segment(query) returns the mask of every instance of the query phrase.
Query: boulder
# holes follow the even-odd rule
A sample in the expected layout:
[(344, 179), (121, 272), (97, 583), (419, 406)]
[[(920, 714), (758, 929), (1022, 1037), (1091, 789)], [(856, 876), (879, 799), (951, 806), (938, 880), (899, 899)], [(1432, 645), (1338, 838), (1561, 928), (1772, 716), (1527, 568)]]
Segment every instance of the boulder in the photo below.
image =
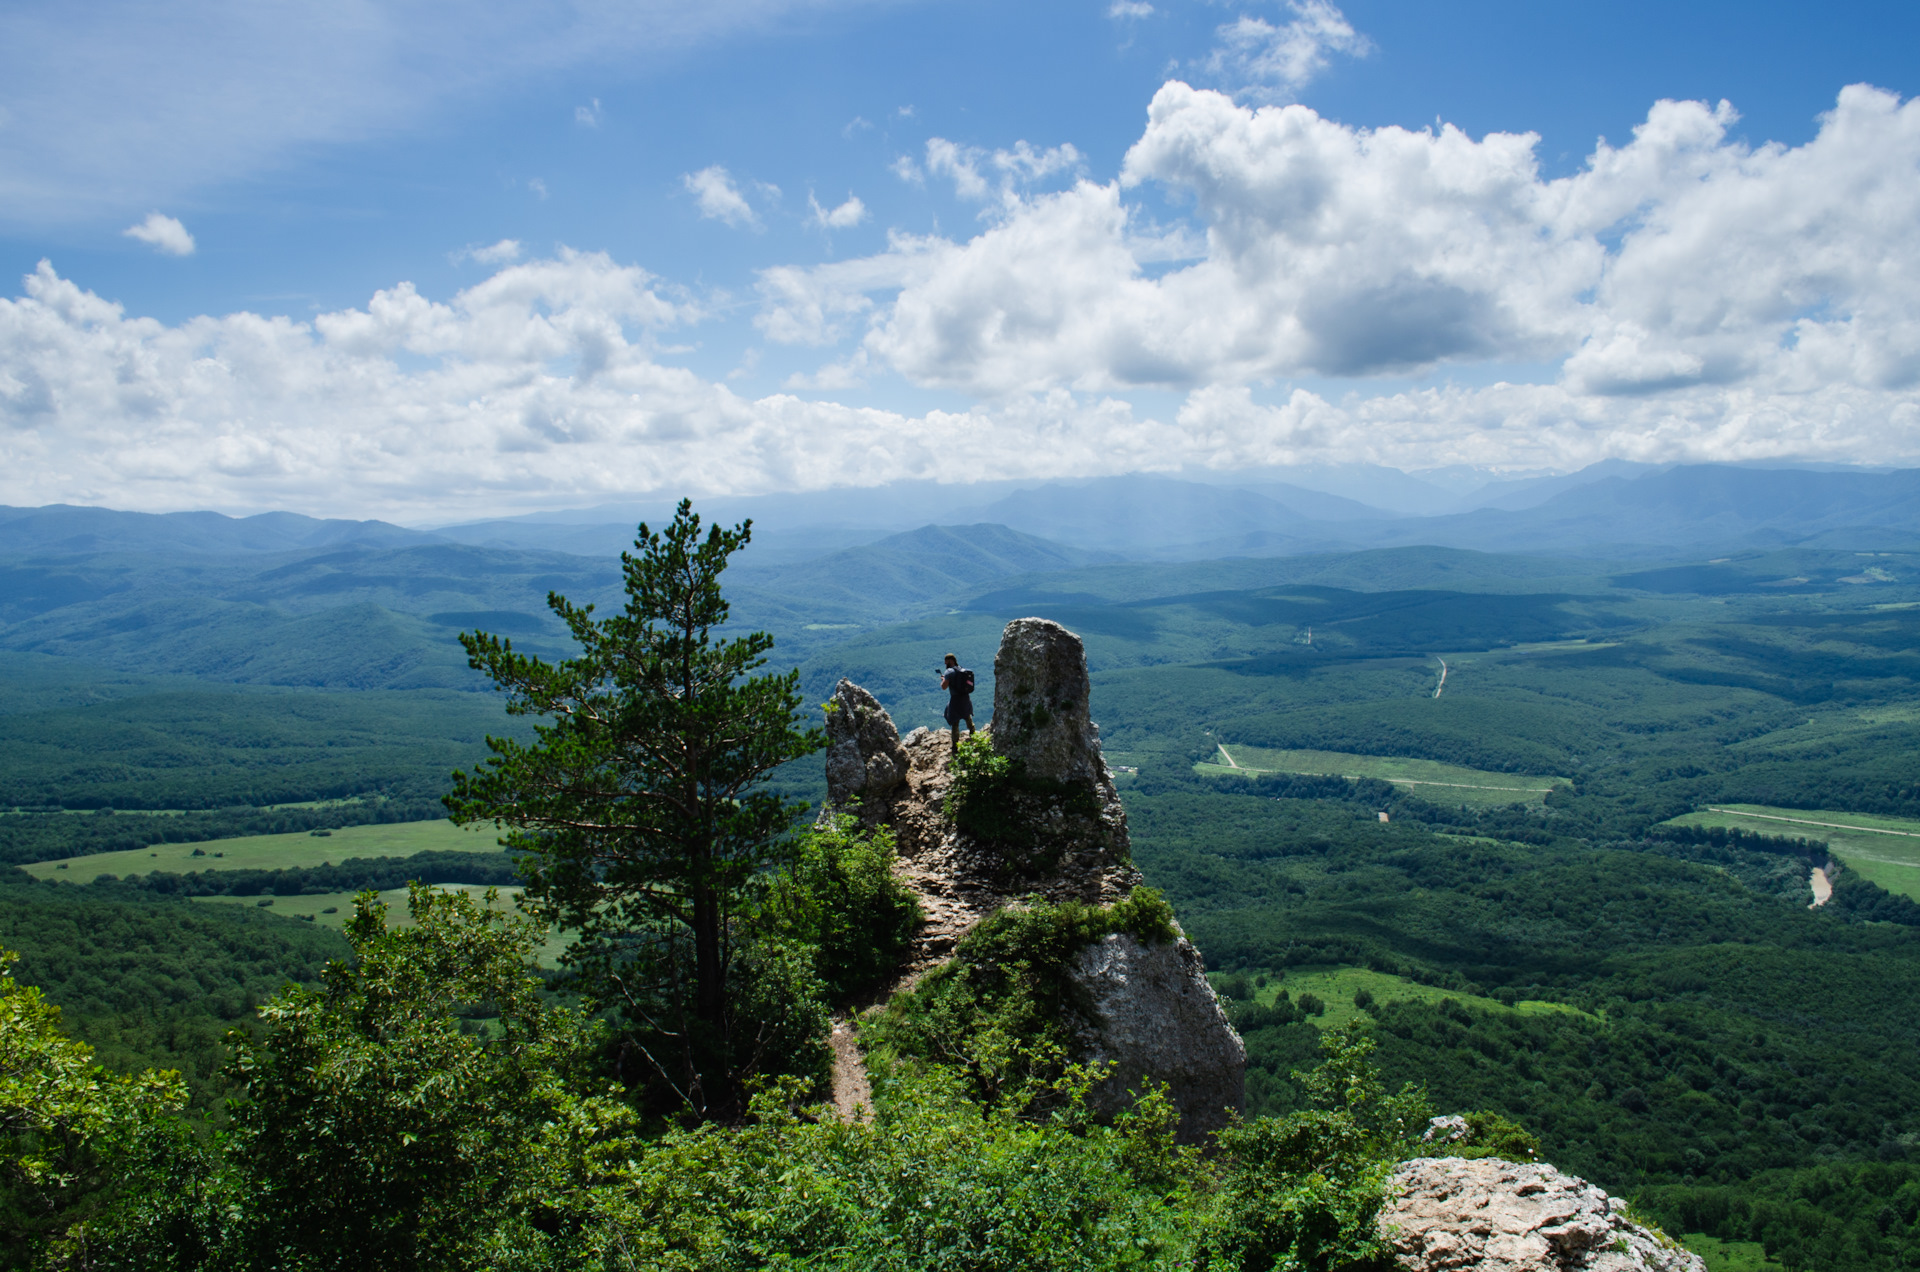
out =
[(1077, 636), (1053, 621), (1023, 617), (1006, 625), (994, 663), (994, 707), (992, 735), (996, 751), (1019, 762), (1030, 779), (1067, 783), (1094, 783), (1108, 780), (1096, 729), (1090, 717), (1090, 686), (1083, 644)]
[(826, 765), (829, 800), (838, 805), (881, 798), (905, 782), (910, 762), (890, 715), (870, 692), (843, 677), (837, 685), (826, 711), (827, 754)]
[(1111, 934), (1081, 952), (1070, 976), (1075, 994), (1090, 1010), (1074, 1051), (1089, 1062), (1113, 1062), (1113, 1072), (1089, 1093), (1089, 1107), (1104, 1117), (1126, 1108), (1146, 1080), (1166, 1084), (1180, 1118), (1177, 1135), (1182, 1142), (1194, 1142), (1228, 1124), (1244, 1103), (1245, 1048), (1204, 974), (1201, 955), (1185, 938), (1147, 945), (1127, 934)]
[(1380, 1220), (1394, 1247), (1396, 1267), (1407, 1272), (1433, 1272), (1466, 1268), (1492, 1272), (1707, 1272), (1704, 1261), (1657, 1231), (1628, 1219), (1625, 1203), (1586, 1182), (1543, 1164), (1518, 1164), (1495, 1159), (1441, 1158), (1418, 1158), (1402, 1164), (1392, 1178)]

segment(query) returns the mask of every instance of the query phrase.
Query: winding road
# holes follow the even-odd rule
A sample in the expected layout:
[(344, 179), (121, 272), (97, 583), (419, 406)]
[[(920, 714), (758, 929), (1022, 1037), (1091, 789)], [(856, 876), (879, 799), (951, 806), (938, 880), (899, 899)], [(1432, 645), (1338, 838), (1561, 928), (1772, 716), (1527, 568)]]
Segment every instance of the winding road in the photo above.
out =
[(1445, 685), (1448, 669), (1445, 659), (1437, 657), (1440, 664), (1440, 677), (1433, 696), (1436, 700), (1441, 696)]

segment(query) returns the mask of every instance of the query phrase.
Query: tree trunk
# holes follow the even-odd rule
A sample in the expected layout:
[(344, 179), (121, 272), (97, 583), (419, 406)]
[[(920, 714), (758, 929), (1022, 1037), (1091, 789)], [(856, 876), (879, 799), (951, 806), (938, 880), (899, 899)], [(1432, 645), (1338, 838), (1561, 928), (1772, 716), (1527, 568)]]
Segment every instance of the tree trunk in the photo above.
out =
[(730, 1121), (737, 1113), (727, 1034), (726, 990), (721, 949), (721, 918), (719, 901), (711, 884), (701, 882), (692, 888), (692, 912), (695, 949), (695, 1014), (705, 1038), (695, 1052), (706, 1071), (700, 1074), (701, 1087), (707, 1094), (706, 1117)]

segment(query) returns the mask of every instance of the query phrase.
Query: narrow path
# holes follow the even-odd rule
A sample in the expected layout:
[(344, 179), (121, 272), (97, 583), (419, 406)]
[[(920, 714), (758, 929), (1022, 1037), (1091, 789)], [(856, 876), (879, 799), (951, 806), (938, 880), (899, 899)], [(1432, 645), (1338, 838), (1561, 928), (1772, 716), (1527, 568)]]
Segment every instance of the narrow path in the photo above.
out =
[(1817, 867), (1811, 870), (1810, 881), (1813, 899), (1808, 908), (1817, 908), (1825, 905), (1833, 895), (1832, 885), (1825, 869)]
[(832, 1056), (832, 1104), (841, 1121), (871, 1121), (873, 1103), (870, 1083), (850, 1019), (835, 1019), (829, 1040)]
[(1440, 669), (1440, 677), (1433, 696), (1437, 700), (1442, 694), (1447, 676), (1448, 668), (1444, 659), (1439, 657)]
[(1220, 753), (1225, 760), (1228, 766), (1236, 769), (1241, 768), (1226, 749), (1223, 744), (1217, 744)]
[(1709, 806), (1708, 811), (1734, 816), (1784, 822), (1789, 823), (1905, 837), (1920, 838), (1920, 833), (1890, 829), (1829, 822), (1756, 813), (1727, 808)]

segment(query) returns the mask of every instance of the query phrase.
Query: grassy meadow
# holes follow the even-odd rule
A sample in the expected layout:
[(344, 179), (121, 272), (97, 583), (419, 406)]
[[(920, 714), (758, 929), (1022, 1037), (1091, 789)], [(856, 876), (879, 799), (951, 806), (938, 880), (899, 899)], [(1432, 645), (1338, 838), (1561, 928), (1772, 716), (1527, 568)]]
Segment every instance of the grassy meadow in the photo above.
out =
[[(209, 896), (192, 898), (193, 903), (244, 906), (266, 909), (279, 917), (309, 921), (320, 927), (339, 931), (354, 912), (355, 892), (330, 893), (266, 898), (250, 896)], [(378, 892), (378, 899), (388, 907), (388, 923), (394, 927), (409, 927), (413, 923), (408, 911), (408, 889), (398, 888)], [(536, 955), (542, 966), (553, 967), (569, 942), (565, 934), (551, 934)], [(489, 889), (483, 885), (445, 883), (434, 885), (439, 891), (464, 893), (480, 903)], [(501, 903), (517, 910), (522, 889), (515, 887), (495, 888)]]
[(1541, 804), (1554, 785), (1567, 785), (1567, 779), (1555, 776), (1535, 776), (1495, 772), (1411, 757), (1362, 755), (1339, 752), (1218, 744), (1214, 762), (1203, 762), (1195, 767), (1198, 772), (1219, 775), (1238, 773), (1290, 773), (1374, 778), (1402, 786), (1429, 802), (1481, 805)]
[(1825, 841), (1842, 864), (1886, 890), (1920, 900), (1920, 819), (1827, 810), (1810, 810), (1746, 804), (1720, 804), (1672, 820), (1672, 824), (1738, 829), (1765, 834)]
[[(1340, 1027), (1370, 1013), (1355, 1006), (1355, 994), (1364, 989), (1376, 1003), (1411, 1002), (1436, 1004), (1448, 1000), (1483, 1011), (1529, 1015), (1568, 1013), (1584, 1017), (1589, 1015), (1568, 1004), (1549, 1000), (1520, 999), (1510, 1004), (1489, 997), (1428, 985), (1400, 976), (1365, 967), (1337, 965), (1299, 965), (1285, 968), (1283, 974), (1254, 989), (1253, 1002), (1270, 1006), (1283, 991), (1295, 1002), (1308, 993), (1325, 1003), (1325, 1011), (1309, 1021), (1322, 1030)], [(1215, 975), (1216, 984), (1226, 978)]]
[(355, 858), (404, 857), (427, 851), (501, 852), (492, 826), (466, 830), (442, 819), (433, 821), (346, 826), (318, 836), (310, 832), (251, 836), (191, 843), (160, 843), (141, 848), (36, 863), (23, 867), (33, 877), (86, 884), (103, 875), (128, 877), (157, 871), (182, 874), (196, 871), (257, 869), (272, 870), (314, 867)]

